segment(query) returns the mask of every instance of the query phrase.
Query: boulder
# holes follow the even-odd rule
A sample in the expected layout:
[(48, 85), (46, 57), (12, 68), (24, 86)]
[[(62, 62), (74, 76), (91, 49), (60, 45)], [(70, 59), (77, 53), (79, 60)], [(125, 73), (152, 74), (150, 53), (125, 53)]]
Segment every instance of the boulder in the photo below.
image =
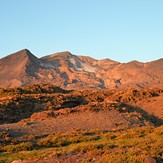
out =
[(155, 159), (151, 157), (147, 157), (144, 162), (145, 163), (156, 163), (156, 160)]

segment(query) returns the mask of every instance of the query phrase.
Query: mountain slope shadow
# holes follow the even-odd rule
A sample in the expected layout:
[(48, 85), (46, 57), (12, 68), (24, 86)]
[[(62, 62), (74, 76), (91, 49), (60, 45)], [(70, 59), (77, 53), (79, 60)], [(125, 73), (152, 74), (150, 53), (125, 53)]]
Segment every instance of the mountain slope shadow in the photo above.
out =
[[(12, 99), (6, 104), (1, 104), (0, 107), (0, 124), (7, 123), (14, 123), (26, 118), (29, 118), (33, 113), (37, 113), (43, 111), (52, 111), (62, 109), (71, 108), (82, 105), (86, 105), (87, 103), (87, 101), (82, 97), (73, 97), (69, 96), (65, 97), (64, 96), (59, 99), (59, 97), (54, 95), (54, 98), (52, 95), (52, 97), (44, 95), (33, 95), (35, 96), (20, 97), (14, 98), (16, 99)], [(54, 100), (57, 99), (56, 101)]]
[[(135, 112), (140, 113), (145, 120), (155, 125), (155, 126), (159, 126), (163, 124), (163, 119), (162, 119), (158, 117), (153, 114), (150, 114), (144, 110), (142, 108), (133, 106), (128, 104), (122, 103), (121, 106), (120, 110), (118, 111), (123, 112), (130, 112), (128, 113), (133, 112)], [(142, 119), (140, 118), (140, 120), (144, 120)]]

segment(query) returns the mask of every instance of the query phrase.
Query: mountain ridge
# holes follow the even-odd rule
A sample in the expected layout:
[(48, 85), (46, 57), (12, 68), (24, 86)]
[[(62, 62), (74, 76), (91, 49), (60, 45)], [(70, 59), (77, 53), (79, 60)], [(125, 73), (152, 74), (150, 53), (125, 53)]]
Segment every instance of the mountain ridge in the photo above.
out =
[(163, 81), (163, 58), (149, 62), (145, 62), (145, 63), (134, 60), (126, 63), (123, 63), (109, 59), (98, 60), (88, 56), (80, 56), (72, 54), (68, 51), (60, 52), (44, 56), (45, 57), (38, 58), (34, 55), (27, 49), (24, 49), (9, 55), (0, 59), (0, 87), (11, 87), (27, 85), (33, 83), (38, 83), (42, 82), (47, 83), (52, 83), (65, 89), (112, 89), (117, 88), (140, 87), (155, 86), (162, 85)]

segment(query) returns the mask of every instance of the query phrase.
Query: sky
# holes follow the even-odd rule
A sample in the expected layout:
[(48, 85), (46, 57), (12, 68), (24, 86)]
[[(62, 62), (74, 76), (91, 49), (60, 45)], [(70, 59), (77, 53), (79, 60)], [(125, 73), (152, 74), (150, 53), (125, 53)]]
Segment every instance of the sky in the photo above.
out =
[(122, 62), (128, 62), (134, 60), (138, 60), (142, 62), (146, 62), (163, 58), (163, 0), (0, 0), (0, 58), (23, 49), (29, 49), (35, 56), (40, 57), (62, 51), (69, 51), (73, 54), (90, 56), (97, 59), (103, 59), (107, 58)]

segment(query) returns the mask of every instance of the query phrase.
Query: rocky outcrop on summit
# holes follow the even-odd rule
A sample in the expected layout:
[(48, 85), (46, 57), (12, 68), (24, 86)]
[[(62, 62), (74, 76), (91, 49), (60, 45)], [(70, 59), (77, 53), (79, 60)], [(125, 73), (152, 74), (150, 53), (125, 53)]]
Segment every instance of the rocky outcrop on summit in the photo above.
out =
[(37, 83), (51, 83), (61, 87), (65, 89), (111, 89), (117, 88), (136, 87), (148, 87), (163, 86), (163, 59), (156, 60), (151, 62), (143, 63), (136, 61), (126, 63), (122, 63), (114, 61), (109, 59), (99, 60), (94, 59), (88, 56), (78, 56), (74, 55), (67, 51), (57, 53), (40, 58), (35, 57), (29, 50), (25, 49), (13, 54), (12, 54), (0, 59), (0, 87), (12, 87), (25, 85)]

